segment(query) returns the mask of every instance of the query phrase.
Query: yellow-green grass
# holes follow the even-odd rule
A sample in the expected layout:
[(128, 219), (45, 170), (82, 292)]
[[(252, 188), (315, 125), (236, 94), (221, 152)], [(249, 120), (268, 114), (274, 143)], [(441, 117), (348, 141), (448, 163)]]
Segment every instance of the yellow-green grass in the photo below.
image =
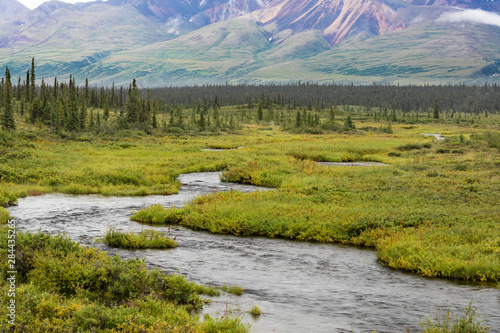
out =
[(254, 305), (249, 312), (252, 316), (256, 316), (256, 317), (261, 315), (262, 313), (261, 309), (256, 305)]
[(483, 324), (482, 319), (477, 313), (476, 309), (472, 307), (472, 300), (469, 305), (464, 310), (464, 315), (462, 316), (457, 315), (453, 318), (449, 309), (445, 312), (436, 314), (436, 318), (426, 317), (425, 320), (419, 323), (423, 333), (485, 333), (490, 332), (490, 327)]
[[(16, 309), (15, 326), (9, 326), (7, 316), (9, 309), (5, 306), (0, 308), (0, 329), (15, 332), (71, 332), (76, 331), (109, 332), (206, 332), (248, 332), (248, 327), (237, 318), (214, 319), (207, 316), (202, 320), (192, 311), (201, 307), (206, 302), (199, 294), (217, 295), (218, 291), (213, 288), (196, 284), (179, 275), (167, 275), (156, 269), (148, 269), (144, 261), (139, 259), (123, 260), (116, 256), (112, 257), (96, 249), (82, 247), (77, 243), (61, 235), (53, 237), (42, 233), (34, 234), (18, 232), (16, 240)], [(5, 260), (0, 265), (0, 292), (7, 297), (10, 284), (6, 279), (9, 269)], [(2, 227), (0, 231), (0, 256), (6, 257), (8, 250), (7, 227)]]
[[(64, 140), (45, 132), (24, 128), (11, 139), (12, 145), (3, 147), (10, 161), (0, 165), (3, 176), (0, 186), (5, 192), (33, 194), (42, 192), (93, 193), (124, 195), (168, 194), (177, 192), (181, 184), (174, 179), (181, 173), (223, 170), (225, 180), (274, 187), (277, 191), (248, 194), (231, 193), (202, 196), (180, 210), (164, 210), (158, 208), (150, 217), (148, 211), (137, 213), (136, 218), (143, 222), (163, 222), (160, 216), (175, 216), (176, 222), (195, 228), (238, 235), (258, 235), (324, 242), (337, 242), (377, 247), (381, 262), (399, 269), (404, 269), (428, 276), (439, 276), (477, 280), (499, 280), (498, 236), (498, 210), (496, 203), (500, 201), (499, 151), (483, 140), (483, 132), (499, 133), (498, 115), (483, 116), (480, 122), (459, 124), (449, 120), (411, 124), (392, 124), (392, 133), (383, 133), (377, 130), (388, 123), (378, 123), (366, 118), (363, 111), (351, 107), (357, 128), (368, 128), (350, 133), (328, 133), (320, 135), (291, 134), (270, 123), (249, 124), (236, 134), (165, 136), (158, 132), (149, 135), (133, 131), (117, 132), (115, 136), (90, 135), (86, 140)], [(316, 161), (379, 161), (391, 166), (362, 168), (319, 166)], [(442, 241), (443, 251), (436, 249), (437, 257), (429, 258), (425, 249), (436, 242), (438, 235), (452, 233), (449, 243)], [(237, 150), (214, 152), (201, 150), (208, 147), (235, 147), (245, 147)], [(438, 133), (447, 137), (444, 142), (420, 133)], [(338, 112), (336, 121), (341, 124), (347, 113)], [(400, 250), (405, 241), (412, 245), (409, 251)], [(240, 112), (242, 108), (225, 108), (224, 112)], [(466, 237), (468, 232), (481, 235), (471, 240)], [(297, 111), (288, 111), (292, 117)], [(419, 149), (406, 149), (410, 145)], [(323, 121), (327, 113), (322, 111)]]
[(222, 285), (224, 286), (220, 287), (221, 290), (231, 294), (237, 295), (239, 296), (243, 294), (244, 290), (242, 287), (238, 286), (226, 285)]
[(133, 249), (160, 248), (173, 248), (177, 247), (177, 242), (168, 236), (166, 232), (158, 231), (153, 229), (149, 230), (144, 229), (138, 233), (131, 231), (120, 231), (112, 228), (108, 230), (103, 238), (103, 242), (109, 246)]
[[(248, 194), (234, 192), (213, 194), (199, 197), (181, 209), (174, 208), (162, 210), (155, 206), (156, 214), (176, 215), (176, 222), (192, 228), (237, 235), (255, 235), (287, 238), (307, 241), (336, 242), (376, 247), (381, 262), (395, 268), (414, 272), (426, 276), (481, 281), (500, 281), (500, 228), (498, 224), (500, 193), (499, 153), (481, 138), (479, 129), (448, 128), (447, 140), (441, 141), (419, 134), (440, 132), (438, 127), (418, 125), (410, 128), (400, 125), (394, 127), (395, 134), (364, 133), (349, 135), (297, 136), (271, 133), (268, 140), (247, 149), (246, 155), (254, 151), (256, 160), (229, 166), (223, 175), (229, 181), (277, 187), (277, 191), (259, 192)], [(364, 156), (370, 156), (369, 160), (382, 161), (392, 166), (363, 168), (318, 166), (313, 160), (325, 155), (327, 160), (335, 160), (334, 154), (357, 154), (362, 161)], [(418, 149), (400, 150), (401, 156), (389, 156), (389, 152), (407, 144), (418, 144)], [(292, 156), (290, 151), (304, 153), (300, 160)], [(458, 135), (464, 131), (465, 142), (460, 142)]]
[(9, 211), (2, 207), (0, 207), (0, 226), (1, 226), (8, 223), (9, 221), (13, 219), (14, 218), (10, 215)]

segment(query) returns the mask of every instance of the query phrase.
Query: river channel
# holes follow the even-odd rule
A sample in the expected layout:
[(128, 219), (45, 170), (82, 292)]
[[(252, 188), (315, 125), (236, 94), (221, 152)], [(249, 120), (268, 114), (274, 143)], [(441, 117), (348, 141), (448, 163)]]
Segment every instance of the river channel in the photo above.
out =
[[(126, 258), (141, 257), (151, 266), (155, 266), (167, 272), (177, 272), (199, 283), (218, 286), (225, 284), (242, 286), (246, 291), (242, 296), (226, 295), (214, 298), (204, 311), (216, 316), (221, 315), (227, 305), (233, 315), (239, 315), (252, 326), (252, 332), (382, 332), (404, 332), (407, 327), (411, 327), (411, 332), (418, 332), (419, 321), (428, 315), (435, 315), (437, 310), (445, 311), (449, 307), (453, 313), (460, 312), (473, 300), (473, 304), (491, 327), (491, 332), (500, 332), (500, 290), (491, 286), (472, 285), (448, 280), (428, 279), (392, 270), (377, 263), (375, 251), (356, 247), (291, 241), (256, 237), (239, 237), (213, 234), (172, 226), (172, 233), (177, 236), (178, 248), (168, 250), (125, 250), (112, 248), (94, 241), (110, 228), (139, 231), (149, 227), (129, 220), (130, 212), (155, 203), (167, 206), (181, 206), (196, 196), (217, 191), (237, 190), (248, 192), (267, 189), (221, 182), (218, 173), (193, 173), (179, 176), (182, 186), (178, 195), (139, 197), (107, 197), (95, 195), (80, 196), (52, 194), (20, 199), (18, 205), (9, 209), (18, 222), (18, 229), (53, 234), (64, 232), (74, 240)], [(255, 303), (265, 313), (256, 320), (247, 313)], [(153, 226), (159, 230), (166, 230), (167, 226)]]

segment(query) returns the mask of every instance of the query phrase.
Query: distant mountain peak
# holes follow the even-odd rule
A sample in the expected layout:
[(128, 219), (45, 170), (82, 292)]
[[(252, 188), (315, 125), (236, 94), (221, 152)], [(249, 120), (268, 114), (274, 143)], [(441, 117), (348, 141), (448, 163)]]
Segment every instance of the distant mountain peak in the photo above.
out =
[(11, 22), (13, 21), (31, 11), (21, 3), (16, 0), (0, 0), (0, 23), (5, 22)]

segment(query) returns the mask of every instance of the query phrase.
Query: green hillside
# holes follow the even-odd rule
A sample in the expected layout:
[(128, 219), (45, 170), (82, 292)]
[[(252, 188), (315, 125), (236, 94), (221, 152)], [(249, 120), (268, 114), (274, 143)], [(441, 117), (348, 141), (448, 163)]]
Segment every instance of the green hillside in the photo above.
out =
[[(356, 83), (386, 82), (410, 84), (435, 83), (482, 82), (488, 75), (490, 80), (499, 80), (500, 32), (498, 27), (484, 25), (456, 24), (437, 24), (418, 26), (386, 34), (357, 43), (337, 47), (307, 59), (263, 67), (251, 74), (253, 79), (268, 81), (301, 80), (327, 81), (332, 79), (352, 81)], [(292, 66), (296, 68), (293, 72), (288, 69)]]

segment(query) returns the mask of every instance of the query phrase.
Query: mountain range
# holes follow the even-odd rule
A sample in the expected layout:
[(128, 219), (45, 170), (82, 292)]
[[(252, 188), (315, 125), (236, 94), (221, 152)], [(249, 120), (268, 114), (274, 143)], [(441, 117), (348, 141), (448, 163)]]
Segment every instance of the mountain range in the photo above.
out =
[(425, 84), (443, 84), (454, 83), (477, 84), (500, 81), (500, 9), (500, 1), (462, 0), (191, 0), (113, 0), (73, 4), (51, 0), (31, 11), (15, 0), (0, 0), (0, 67), (8, 66), (13, 74), (24, 78), (32, 57), (36, 59), (38, 78), (50, 79), (56, 76), (63, 79), (73, 73), (80, 83), (88, 77), (90, 84), (127, 85), (134, 78), (143, 86), (183, 85), (232, 82), (236, 83), (247, 82), (251, 83), (303, 81), (328, 82)]

